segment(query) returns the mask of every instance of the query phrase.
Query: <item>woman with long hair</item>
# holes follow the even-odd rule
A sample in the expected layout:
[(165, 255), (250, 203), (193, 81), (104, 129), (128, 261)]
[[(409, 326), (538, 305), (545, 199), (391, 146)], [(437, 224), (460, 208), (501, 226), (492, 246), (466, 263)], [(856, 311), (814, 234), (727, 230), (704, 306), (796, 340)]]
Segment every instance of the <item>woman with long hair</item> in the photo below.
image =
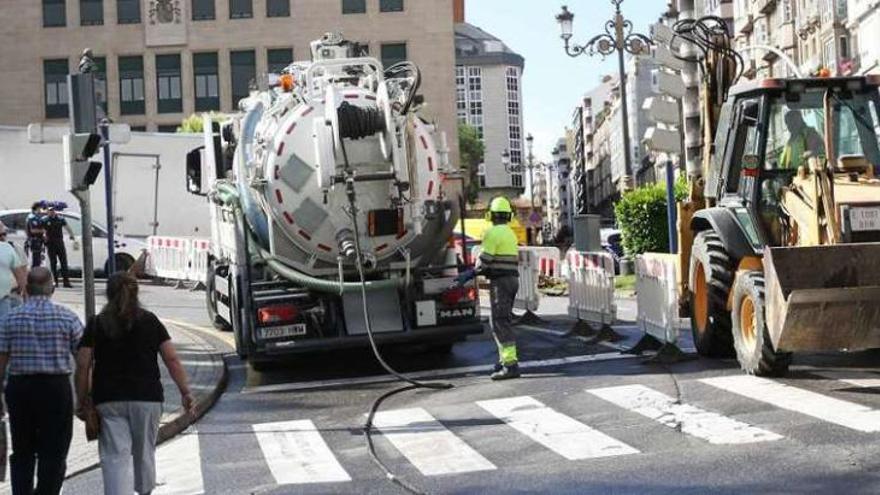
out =
[(138, 298), (138, 282), (134, 276), (124, 271), (111, 275), (107, 283), (107, 304), (97, 316), (88, 322), (78, 351), (76, 372), (77, 416), (84, 420), (96, 409), (100, 417), (99, 450), (105, 494), (112, 495), (135, 492), (142, 495), (150, 493), (155, 486), (155, 447), (164, 396), (160, 376), (157, 356), (161, 356), (181, 395), (182, 405), (192, 415), (194, 402), (187, 383), (187, 377), (166, 329), (155, 314), (142, 308)]

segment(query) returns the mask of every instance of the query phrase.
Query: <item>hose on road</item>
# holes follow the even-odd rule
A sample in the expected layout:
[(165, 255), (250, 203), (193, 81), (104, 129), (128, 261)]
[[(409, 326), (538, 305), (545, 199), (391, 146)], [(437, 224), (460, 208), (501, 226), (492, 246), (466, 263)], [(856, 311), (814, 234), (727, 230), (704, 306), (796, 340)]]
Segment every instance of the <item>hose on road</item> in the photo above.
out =
[[(451, 383), (439, 382), (422, 382), (408, 377), (395, 370), (384, 359), (377, 346), (374, 336), (367, 303), (367, 283), (364, 273), (362, 251), (360, 240), (360, 233), (357, 218), (358, 211), (353, 177), (349, 177), (346, 187), (354, 233), (354, 241), (356, 261), (360, 282), (363, 316), (365, 320), (365, 326), (372, 351), (379, 364), (390, 374), (408, 385), (387, 392), (376, 399), (373, 403), (367, 416), (363, 429), (368, 452), (376, 465), (384, 472), (387, 479), (413, 494), (423, 495), (427, 493), (394, 474), (388, 466), (378, 457), (372, 437), (373, 428), (373, 421), (383, 402), (389, 398), (400, 393), (421, 388), (436, 390), (447, 390), (454, 387)], [(343, 142), (342, 151), (346, 171), (350, 170), (346, 148)]]

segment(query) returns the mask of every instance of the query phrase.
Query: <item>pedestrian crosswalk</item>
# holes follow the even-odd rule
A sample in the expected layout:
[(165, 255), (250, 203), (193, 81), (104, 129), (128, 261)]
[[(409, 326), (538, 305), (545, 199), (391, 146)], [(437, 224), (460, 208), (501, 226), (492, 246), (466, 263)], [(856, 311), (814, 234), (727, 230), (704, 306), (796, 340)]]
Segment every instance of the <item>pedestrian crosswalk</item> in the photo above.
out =
[[(570, 391), (566, 394), (546, 393), (481, 400), (472, 403), (384, 410), (374, 417), (376, 449), (396, 470), (429, 477), (464, 475), (476, 476), (505, 469), (511, 461), (505, 445), (534, 445), (534, 451), (562, 462), (579, 462), (586, 467), (605, 458), (629, 458), (669, 449), (653, 435), (679, 435), (694, 441), (676, 444), (688, 448), (746, 445), (793, 440), (798, 449), (812, 440), (792, 425), (810, 425), (819, 421), (875, 442), (880, 428), (880, 410), (855, 402), (860, 396), (835, 397), (837, 388), (819, 386), (820, 392), (775, 380), (739, 375), (687, 380), (684, 395), (642, 383)], [(364, 418), (354, 417), (343, 423), (304, 419), (253, 424), (240, 438), (241, 449), (232, 457), (260, 472), (256, 477), (273, 485), (315, 485), (319, 491), (334, 491), (334, 483), (348, 484), (376, 473), (369, 465), (357, 431)], [(240, 493), (212, 478), (222, 478), (222, 468), (213, 466), (205, 454), (214, 439), (191, 430), (160, 448), (157, 455), (158, 482), (156, 494)], [(878, 373), (854, 377), (816, 373), (847, 388), (877, 386)], [(490, 428), (475, 435), (468, 428)]]

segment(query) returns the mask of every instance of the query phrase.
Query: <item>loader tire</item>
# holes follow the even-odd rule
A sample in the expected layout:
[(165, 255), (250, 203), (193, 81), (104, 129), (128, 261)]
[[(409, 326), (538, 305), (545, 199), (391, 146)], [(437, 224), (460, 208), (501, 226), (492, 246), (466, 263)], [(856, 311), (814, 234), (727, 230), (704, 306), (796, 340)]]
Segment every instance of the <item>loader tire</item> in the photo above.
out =
[(773, 347), (766, 324), (765, 311), (765, 291), (763, 274), (758, 271), (748, 271), (738, 276), (734, 284), (733, 293), (733, 309), (732, 316), (734, 344), (739, 364), (746, 373), (761, 376), (781, 376), (787, 373), (791, 360), (791, 353), (776, 352)]
[(689, 289), (692, 334), (695, 346), (699, 355), (714, 358), (734, 356), (730, 312), (725, 308), (733, 279), (732, 262), (719, 236), (714, 231), (704, 231), (697, 234), (692, 248), (690, 262), (690, 273), (694, 280)]

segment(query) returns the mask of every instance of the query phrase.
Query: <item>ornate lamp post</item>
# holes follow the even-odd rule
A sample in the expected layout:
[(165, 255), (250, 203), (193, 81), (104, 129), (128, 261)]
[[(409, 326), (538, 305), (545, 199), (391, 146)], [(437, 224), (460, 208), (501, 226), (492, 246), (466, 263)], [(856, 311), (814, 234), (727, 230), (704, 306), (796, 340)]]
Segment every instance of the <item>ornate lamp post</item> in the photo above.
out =
[(626, 86), (626, 77), (624, 57), (625, 52), (635, 55), (646, 53), (652, 42), (648, 37), (638, 33), (632, 33), (632, 23), (623, 17), (620, 6), (623, 0), (610, 0), (615, 8), (615, 17), (605, 23), (605, 32), (595, 36), (584, 45), (570, 44), (573, 33), (573, 24), (574, 14), (568, 10), (567, 6), (562, 6), (562, 11), (556, 17), (561, 29), (561, 37), (564, 41), (565, 52), (572, 57), (576, 57), (586, 53), (591, 56), (598, 53), (604, 57), (617, 52), (619, 69), (619, 78), (621, 101), (625, 171), (624, 183), (627, 188), (632, 175), (631, 153)]

